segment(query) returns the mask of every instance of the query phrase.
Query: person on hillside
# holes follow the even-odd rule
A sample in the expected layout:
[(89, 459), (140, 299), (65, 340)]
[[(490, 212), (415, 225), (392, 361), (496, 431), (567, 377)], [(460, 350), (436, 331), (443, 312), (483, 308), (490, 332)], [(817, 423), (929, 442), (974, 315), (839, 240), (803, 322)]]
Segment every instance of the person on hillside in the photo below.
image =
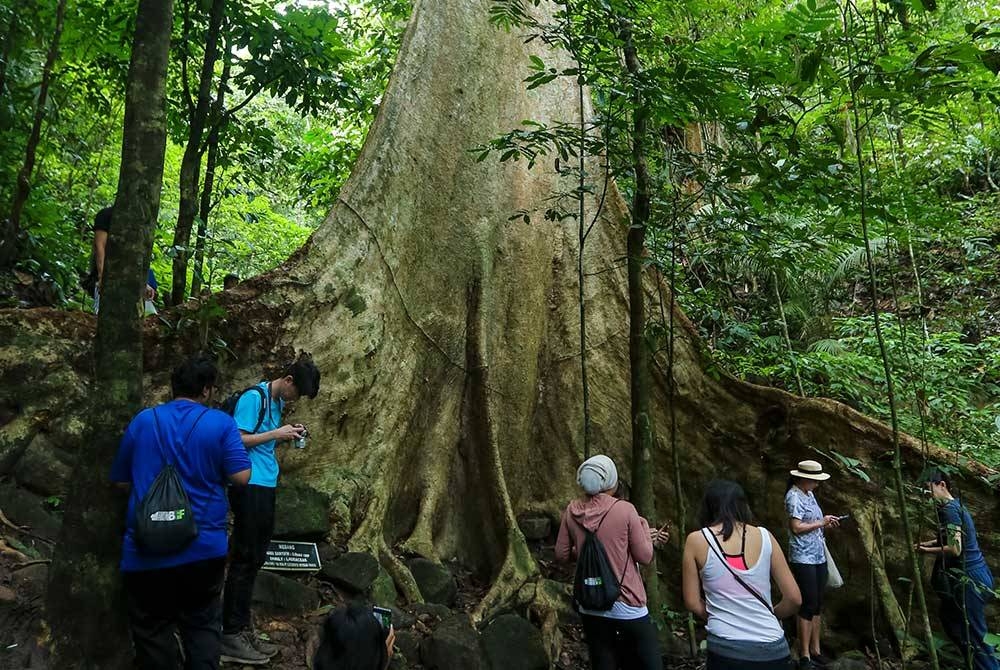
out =
[(830, 475), (824, 472), (820, 463), (812, 460), (798, 462), (798, 469), (791, 470), (785, 497), (785, 508), (789, 519), (790, 539), (789, 562), (802, 596), (802, 603), (798, 613), (797, 630), (800, 669), (828, 665), (829, 659), (821, 653), (821, 615), (823, 604), (823, 595), (828, 579), (827, 559), (824, 529), (839, 527), (839, 517), (831, 515), (824, 515), (813, 493), (821, 482), (829, 479)]
[(224, 661), (254, 665), (264, 664), (279, 651), (277, 647), (262, 641), (253, 633), (251, 607), (255, 579), (266, 558), (266, 552), (274, 530), (275, 496), (280, 468), (275, 454), (277, 443), (286, 443), (303, 437), (306, 429), (302, 424), (281, 424), (286, 402), (297, 400), (301, 397), (315, 398), (319, 390), (320, 373), (309, 355), (303, 354), (287, 368), (282, 376), (271, 381), (264, 381), (243, 393), (237, 402), (234, 417), (253, 466), (253, 474), (247, 487), (230, 489), (229, 499), (234, 521), (231, 543), (231, 557), (224, 593), (223, 635), (222, 652)]
[(394, 652), (395, 632), (391, 625), (387, 630), (373, 615), (372, 608), (359, 602), (334, 609), (324, 621), (319, 645), (313, 659), (312, 670), (386, 670)]
[(584, 461), (577, 471), (577, 481), (585, 493), (582, 497), (569, 503), (562, 516), (555, 549), (556, 560), (568, 562), (577, 558), (585, 540), (587, 530), (593, 532), (604, 548), (613, 573), (620, 576), (621, 595), (609, 611), (580, 609), (592, 670), (661, 670), (662, 660), (656, 629), (649, 618), (646, 593), (638, 565), (651, 563), (654, 555), (654, 544), (665, 542), (669, 537), (666, 531), (650, 529), (646, 519), (640, 517), (632, 503), (613, 497), (619, 484), (615, 463), (608, 456), (598, 455)]
[[(106, 207), (98, 212), (94, 219), (92, 249), (90, 272), (83, 283), (85, 288), (93, 297), (95, 315), (99, 312), (104, 269), (107, 244), (113, 216), (113, 207)], [(158, 289), (158, 284), (152, 268), (147, 268), (147, 281), (143, 296), (145, 315), (156, 314), (155, 301)]]
[(963, 660), (963, 667), (973, 667), (977, 670), (996, 670), (1000, 669), (993, 647), (984, 640), (988, 632), (985, 611), (986, 603), (993, 597), (994, 579), (979, 546), (976, 528), (968, 511), (953, 495), (954, 489), (949, 477), (938, 468), (928, 474), (926, 484), (937, 506), (938, 529), (936, 538), (920, 543), (917, 548), (919, 552), (936, 556), (931, 580), (940, 600), (940, 617), (947, 636), (958, 648)]
[[(779, 544), (767, 529), (752, 525), (753, 516), (742, 487), (733, 481), (715, 480), (708, 484), (702, 501), (698, 522), (702, 529), (689, 534), (684, 545), (682, 581), (685, 606), (693, 614), (707, 622), (707, 670), (788, 670), (791, 653), (779, 620), (796, 614), (801, 603), (801, 594)], [(772, 607), (771, 579), (777, 583), (783, 599)]]
[(226, 275), (223, 280), (223, 290), (228, 290), (235, 287), (239, 284), (239, 279), (238, 275), (230, 273)]
[[(181, 664), (175, 633), (179, 634), (186, 660), (186, 670), (212, 670), (219, 666), (222, 628), (222, 595), (227, 549), (227, 505), (224, 497), (227, 483), (239, 489), (251, 479), (251, 463), (232, 416), (204, 406), (210, 402), (218, 371), (210, 358), (200, 355), (185, 361), (173, 371), (171, 382), (173, 401), (140, 412), (127, 427), (110, 472), (112, 481), (131, 487), (121, 562), (131, 633), (136, 655), (136, 666), (145, 670), (176, 670)], [(136, 510), (167, 460), (175, 467), (189, 499), (191, 511), (197, 524), (197, 537), (182, 550), (168, 555), (145, 553), (135, 540)]]

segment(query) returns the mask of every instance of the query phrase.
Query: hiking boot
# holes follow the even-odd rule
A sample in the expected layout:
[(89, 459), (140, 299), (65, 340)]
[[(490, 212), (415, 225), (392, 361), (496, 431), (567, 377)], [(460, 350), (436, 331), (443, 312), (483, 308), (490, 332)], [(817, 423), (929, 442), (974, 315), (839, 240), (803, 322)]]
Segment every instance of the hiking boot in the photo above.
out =
[(248, 630), (233, 634), (223, 634), (220, 661), (225, 662), (248, 665), (263, 665), (269, 663), (269, 657), (256, 649), (253, 643), (253, 638)]
[(279, 646), (266, 641), (259, 635), (253, 635), (252, 640), (253, 647), (259, 652), (269, 658), (271, 658), (278, 654), (280, 650)]

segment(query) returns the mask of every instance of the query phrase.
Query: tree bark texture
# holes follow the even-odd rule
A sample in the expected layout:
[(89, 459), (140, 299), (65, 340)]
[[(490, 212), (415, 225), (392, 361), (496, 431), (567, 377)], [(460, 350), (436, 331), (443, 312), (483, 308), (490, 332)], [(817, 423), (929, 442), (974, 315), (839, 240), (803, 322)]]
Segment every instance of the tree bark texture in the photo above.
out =
[(224, 114), (225, 95), (231, 70), (231, 57), (227, 50), (213, 110), (213, 123), (209, 131), (207, 147), (206, 172), (199, 205), (199, 217), (195, 247), (194, 264), (195, 265), (192, 280), (192, 295), (198, 295), (204, 282), (204, 264), (208, 230), (208, 222), (212, 207), (212, 201), (220, 144), (220, 136), (225, 127), (227, 118)]
[[(58, 57), (66, 10), (66, 0), (60, 0), (57, 6), (54, 29), (42, 73), (34, 116), (26, 147), (24, 164), (18, 174), (9, 218), (0, 237), (0, 272), (12, 268), (17, 258), (22, 215), (31, 190), (31, 183), (42, 126), (46, 115), (48, 94), (54, 68)], [(11, 36), (16, 25), (15, 21), (12, 17), (11, 28)]]
[[(575, 82), (566, 79), (526, 92), (529, 52), (558, 67), (570, 67), (569, 57), (489, 26), (487, 0), (418, 0), (387, 91), (354, 171), (324, 224), (284, 265), (217, 296), (229, 315), (211, 326), (238, 355), (225, 369), (226, 392), (245, 387), (300, 350), (311, 351), (324, 376), (318, 398), (295, 403), (290, 419), (307, 425), (312, 436), (307, 450), (279, 450), (284, 481), (302, 481), (331, 495), (332, 540), (377, 555), (406, 598), (420, 599), (412, 578), (398, 557), (414, 553), (436, 560), (457, 559), (492, 585), (474, 614), (480, 621), (501, 610), (568, 602), (566, 589), (545, 579), (545, 567), (534, 560), (515, 520), (526, 511), (557, 516), (579, 492), (574, 477), (581, 451), (577, 230), (575, 222), (531, 224), (510, 216), (577, 186), (550, 167), (477, 160), (468, 150), (531, 119), (548, 125), (577, 118)], [(846, 587), (830, 595), (826, 617), (832, 645), (859, 645), (871, 638), (871, 622), (856, 613), (868, 611), (869, 578), (879, 582), (879, 629), (892, 634), (885, 615), (899, 612), (900, 576), (909, 576), (898, 516), (885, 491), (891, 479), (892, 437), (887, 427), (831, 400), (806, 398), (737, 381), (712, 362), (691, 323), (674, 308), (673, 412), (685, 493), (693, 498), (715, 476), (741, 481), (762, 524), (783, 537), (785, 479), (797, 460), (819, 457), (835, 477), (817, 492), (826, 512), (852, 515), (864, 532), (849, 523), (830, 535), (831, 548), (846, 575)], [(65, 313), (0, 311), (0, 333), (10, 345), (0, 350), (0, 411), (0, 468), (6, 468), (41, 430), (56, 444), (80, 447), (73, 430), (84, 405), (86, 384), (68, 362), (86, 356), (86, 316)], [(628, 250), (629, 211), (612, 184), (586, 246), (588, 357), (594, 449), (615, 458), (623, 479), (633, 481), (628, 271), (620, 262)], [(147, 403), (165, 399), (170, 366), (197, 347), (199, 327), (165, 332), (153, 318), (146, 323)], [(985, 554), (995, 567), (1000, 553), (997, 500), (982, 465), (956, 462)], [(650, 450), (653, 491), (659, 512), (673, 517), (677, 494), (670, 445), (655, 443)], [(670, 426), (671, 390), (663, 374), (650, 378), (648, 412), (653, 423)], [(903, 469), (914, 478), (925, 462), (918, 441), (901, 434)], [(680, 574), (666, 568), (660, 578), (662, 595), (678, 610)], [(14, 396), (25, 375), (37, 385), (66, 385), (64, 394)], [(669, 290), (648, 267), (639, 288), (648, 301)], [(871, 484), (814, 450), (857, 458)], [(675, 536), (659, 554), (660, 566), (678, 566), (683, 538)], [(106, 472), (111, 446), (81, 460)], [(177, 323), (189, 310), (182, 305), (160, 316)], [(949, 454), (931, 447), (929, 457), (954, 463)], [(597, 156), (589, 158), (588, 175), (600, 175)], [(884, 550), (874, 551), (869, 537), (885, 538)], [(929, 519), (930, 510), (914, 505), (914, 513)], [(100, 560), (115, 562), (108, 547)]]
[(143, 405), (142, 356), (142, 297), (160, 201), (166, 138), (165, 85), (173, 12), (173, 0), (141, 0), (138, 6), (134, 41), (127, 85), (121, 166), (105, 267), (101, 306), (94, 346), (94, 391), (97, 401), (90, 410), (88, 436), (76, 446), (77, 461), (49, 585), (47, 619), (51, 629), (53, 668), (126, 668), (130, 655), (117, 569), (125, 499), (108, 481), (109, 467), (126, 424)]
[(198, 189), (204, 140), (204, 134), (212, 101), (211, 95), (215, 64), (218, 59), (222, 25), (225, 13), (225, 0), (212, 0), (206, 35), (206, 41), (195, 106), (189, 118), (188, 139), (182, 159), (179, 181), (180, 196), (173, 243), (174, 252), (170, 298), (170, 304), (177, 305), (184, 301), (187, 289), (187, 273), (191, 232), (198, 210)]

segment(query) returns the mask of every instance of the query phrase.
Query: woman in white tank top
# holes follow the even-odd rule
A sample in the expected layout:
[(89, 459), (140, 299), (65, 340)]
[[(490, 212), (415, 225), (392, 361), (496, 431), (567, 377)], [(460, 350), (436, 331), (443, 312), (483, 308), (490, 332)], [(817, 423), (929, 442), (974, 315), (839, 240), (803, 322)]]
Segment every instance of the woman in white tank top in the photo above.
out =
[[(683, 591), (686, 608), (707, 622), (708, 670), (788, 670), (790, 659), (789, 649), (779, 619), (794, 615), (801, 603), (801, 595), (780, 547), (768, 530), (751, 525), (752, 515), (742, 488), (734, 482), (716, 479), (707, 486), (702, 503), (699, 522), (702, 528), (687, 537), (683, 559)], [(784, 597), (776, 606), (772, 606), (771, 587), (772, 576)]]

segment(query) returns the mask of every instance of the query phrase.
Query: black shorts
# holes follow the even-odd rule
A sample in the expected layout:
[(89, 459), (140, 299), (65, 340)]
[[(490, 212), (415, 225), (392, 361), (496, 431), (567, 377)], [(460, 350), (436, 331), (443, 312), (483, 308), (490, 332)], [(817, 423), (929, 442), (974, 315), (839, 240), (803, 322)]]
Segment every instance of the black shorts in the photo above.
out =
[(823, 593), (826, 586), (828, 575), (827, 563), (818, 564), (791, 563), (790, 567), (801, 593), (802, 601), (798, 616), (807, 621), (821, 614), (823, 602)]

